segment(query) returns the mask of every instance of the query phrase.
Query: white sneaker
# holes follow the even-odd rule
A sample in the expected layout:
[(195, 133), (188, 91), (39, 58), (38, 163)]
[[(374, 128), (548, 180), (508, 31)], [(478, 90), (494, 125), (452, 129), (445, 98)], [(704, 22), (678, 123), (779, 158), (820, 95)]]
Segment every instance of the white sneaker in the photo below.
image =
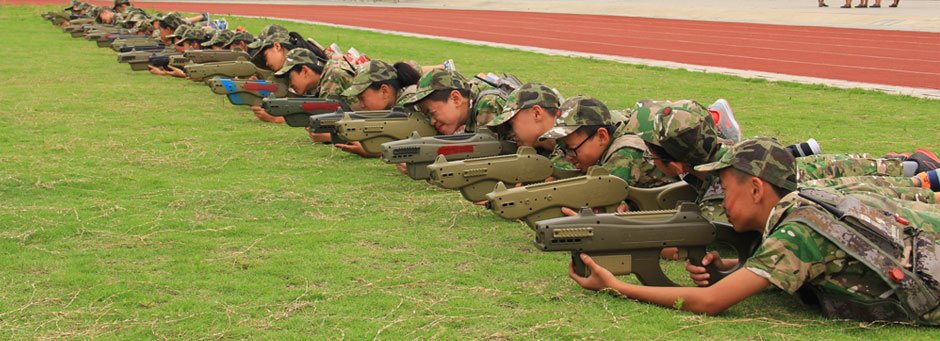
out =
[(739, 142), (742, 137), (740, 127), (734, 117), (733, 112), (727, 100), (721, 98), (708, 107), (711, 110), (716, 110), (719, 114), (719, 119), (716, 123), (721, 133), (727, 138), (735, 142)]
[(456, 71), (456, 67), (454, 62), (453, 59), (447, 59), (443, 64), (445, 70), (452, 71)]

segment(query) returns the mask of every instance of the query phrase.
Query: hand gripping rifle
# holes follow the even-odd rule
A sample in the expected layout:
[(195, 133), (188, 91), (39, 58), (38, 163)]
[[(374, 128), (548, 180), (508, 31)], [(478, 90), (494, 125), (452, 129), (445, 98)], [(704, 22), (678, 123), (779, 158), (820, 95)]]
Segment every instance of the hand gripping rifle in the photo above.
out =
[(496, 133), (483, 126), (474, 133), (464, 133), (451, 135), (421, 136), (415, 131), (408, 139), (382, 143), (382, 161), (393, 164), (405, 163), (407, 168), (408, 176), (415, 180), (423, 180), (430, 179), (430, 174), (428, 166), (440, 158), (447, 160), (461, 160), (469, 158), (477, 158), (516, 152), (516, 143), (498, 138)]
[(589, 270), (580, 258), (580, 253), (587, 253), (599, 265), (617, 275), (634, 273), (642, 284), (657, 286), (678, 286), (665, 275), (660, 267), (660, 252), (663, 248), (678, 247), (680, 256), (688, 258), (693, 265), (700, 266), (706, 251), (706, 247), (713, 244), (726, 244), (737, 252), (738, 264), (730, 270), (721, 271), (712, 263), (705, 267), (710, 275), (709, 283), (713, 284), (741, 267), (761, 242), (761, 234), (754, 231), (739, 233), (726, 223), (711, 222), (702, 217), (696, 203), (682, 203), (674, 210), (628, 212), (612, 214), (596, 214), (590, 209), (582, 209), (579, 215), (538, 221), (535, 228), (535, 247), (543, 251), (570, 251), (575, 273), (584, 277), (591, 275)]
[(442, 157), (438, 157), (434, 163), (427, 166), (432, 182), (442, 188), (459, 190), (465, 199), (474, 202), (487, 200), (486, 194), (492, 192), (499, 181), (505, 183), (510, 187), (520, 183), (525, 184), (541, 182), (550, 177), (558, 179), (563, 179), (582, 175), (581, 171), (556, 168), (551, 160), (536, 153), (534, 148), (522, 146), (513, 154), (495, 156), (454, 161), (449, 161)]
[(366, 152), (374, 154), (381, 153), (383, 143), (404, 139), (411, 136), (414, 131), (420, 136), (430, 136), (437, 135), (437, 131), (421, 113), (412, 113), (403, 119), (398, 117), (379, 119), (354, 119), (347, 114), (343, 118), (336, 122), (337, 133), (339, 137), (346, 141), (359, 141)]

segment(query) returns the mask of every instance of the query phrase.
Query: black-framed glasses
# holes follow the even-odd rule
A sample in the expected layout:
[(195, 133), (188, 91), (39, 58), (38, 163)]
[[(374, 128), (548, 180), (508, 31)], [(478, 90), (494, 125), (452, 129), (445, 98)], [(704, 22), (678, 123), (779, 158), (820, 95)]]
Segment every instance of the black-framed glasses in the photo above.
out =
[(567, 158), (569, 156), (576, 159), (577, 155), (577, 150), (580, 148), (597, 133), (597, 130), (593, 132), (588, 136), (579, 144), (574, 148), (572, 149), (567, 148), (563, 148), (563, 152)]

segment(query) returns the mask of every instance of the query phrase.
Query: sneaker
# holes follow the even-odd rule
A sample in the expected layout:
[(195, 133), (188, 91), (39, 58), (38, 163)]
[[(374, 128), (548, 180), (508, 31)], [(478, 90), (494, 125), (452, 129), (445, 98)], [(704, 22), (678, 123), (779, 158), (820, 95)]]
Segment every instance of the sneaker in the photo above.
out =
[(201, 13), (202, 17), (203, 17), (202, 20), (203, 21), (207, 22), (210, 21), (210, 15), (208, 12), (205, 12)]
[(453, 60), (454, 59), (447, 59), (443, 64), (445, 70), (452, 71), (457, 71), (456, 68), (455, 64)]
[(924, 172), (940, 168), (940, 159), (934, 154), (928, 150), (923, 148), (919, 148), (908, 158), (908, 161), (914, 161), (918, 163), (918, 168), (917, 173)]
[(709, 110), (717, 111), (719, 119), (716, 120), (716, 124), (723, 135), (727, 138), (735, 142), (739, 142), (741, 140), (742, 136), (740, 128), (734, 117), (733, 112), (728, 102), (725, 99), (721, 98), (709, 106)]
[(930, 189), (935, 192), (940, 192), (940, 176), (938, 176), (938, 172), (940, 172), (940, 168), (917, 174), (916, 177), (920, 179), (921, 183), (921, 187)]
[(228, 24), (226, 19), (215, 19), (210, 22), (209, 27), (210, 27), (217, 30), (225, 30), (228, 28)]

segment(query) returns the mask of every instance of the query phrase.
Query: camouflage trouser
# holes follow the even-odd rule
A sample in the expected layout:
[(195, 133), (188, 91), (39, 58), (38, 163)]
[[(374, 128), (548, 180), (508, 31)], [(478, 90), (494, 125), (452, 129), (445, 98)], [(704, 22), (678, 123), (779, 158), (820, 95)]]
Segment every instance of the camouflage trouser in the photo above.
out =
[(816, 180), (800, 183), (801, 187), (811, 187), (832, 189), (847, 194), (869, 194), (873, 193), (894, 199), (905, 201), (918, 202), (926, 204), (938, 204), (937, 200), (936, 193), (926, 188), (916, 187), (911, 179), (906, 177), (859, 176), (853, 176), (834, 179), (824, 179)]
[(866, 154), (824, 154), (797, 158), (798, 176), (798, 182), (805, 182), (820, 179), (831, 179), (852, 176), (878, 175), (883, 176), (904, 176), (903, 162), (899, 159), (891, 159), (873, 158)]
[(910, 225), (922, 229), (931, 230), (935, 232), (940, 232), (940, 204), (932, 204), (916, 201), (900, 200), (893, 197), (875, 193), (853, 193), (857, 197), (867, 204), (884, 210), (887, 212), (896, 212), (896, 214), (907, 219)]

